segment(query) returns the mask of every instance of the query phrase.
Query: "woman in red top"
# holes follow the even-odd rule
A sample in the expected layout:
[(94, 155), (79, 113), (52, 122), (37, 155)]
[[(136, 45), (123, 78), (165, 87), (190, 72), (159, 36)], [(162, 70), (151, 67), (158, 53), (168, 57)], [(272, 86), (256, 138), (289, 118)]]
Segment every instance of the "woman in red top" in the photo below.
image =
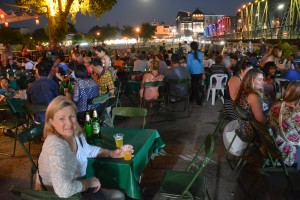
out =
[(91, 61), (91, 58), (89, 57), (84, 57), (84, 64), (88, 72), (88, 76), (90, 76), (91, 78), (92, 74)]
[(27, 55), (27, 48), (25, 44), (23, 44), (21, 52), (23, 58), (24, 57)]

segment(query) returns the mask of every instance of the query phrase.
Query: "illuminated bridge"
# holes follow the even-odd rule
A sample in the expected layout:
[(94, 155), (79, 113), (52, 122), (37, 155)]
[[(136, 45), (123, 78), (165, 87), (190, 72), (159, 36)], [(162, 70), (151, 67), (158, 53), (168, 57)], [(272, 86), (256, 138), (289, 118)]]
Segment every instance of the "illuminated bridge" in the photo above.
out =
[(217, 24), (213, 24), (206, 28), (205, 29), (204, 38), (211, 40), (255, 40), (263, 37), (267, 39), (300, 39), (300, 0), (257, 0), (245, 4), (238, 10), (235, 18), (231, 18), (224, 21), (221, 19)]

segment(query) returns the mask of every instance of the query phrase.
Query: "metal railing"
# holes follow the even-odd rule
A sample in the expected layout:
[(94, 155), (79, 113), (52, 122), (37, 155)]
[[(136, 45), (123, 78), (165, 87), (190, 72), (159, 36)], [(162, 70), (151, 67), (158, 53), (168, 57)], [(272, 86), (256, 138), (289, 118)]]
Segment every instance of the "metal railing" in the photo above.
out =
[(216, 35), (205, 37), (210, 39), (217, 40), (253, 40), (262, 38), (271, 39), (300, 39), (300, 26), (292, 25), (294, 26), (283, 26), (275, 28), (262, 29), (260, 30), (248, 31), (233, 33), (229, 33), (220, 35)]

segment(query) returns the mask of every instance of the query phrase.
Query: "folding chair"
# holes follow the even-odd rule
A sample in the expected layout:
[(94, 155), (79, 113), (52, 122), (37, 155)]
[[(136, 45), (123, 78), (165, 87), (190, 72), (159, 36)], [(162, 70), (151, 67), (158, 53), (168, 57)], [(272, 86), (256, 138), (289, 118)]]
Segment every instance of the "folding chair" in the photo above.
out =
[[(229, 150), (231, 149), (234, 142), (237, 138), (237, 133), (235, 133), (227, 149), (228, 149), (225, 155), (225, 158), (231, 169), (237, 172), (237, 178), (242, 168), (246, 163), (250, 154), (251, 154), (252, 150), (250, 147), (254, 140), (254, 137), (251, 138), (247, 143), (244, 150), (239, 154), (241, 155), (232, 155)], [(236, 109), (237, 111), (241, 120), (247, 120), (251, 121), (254, 120), (253, 116), (252, 116), (244, 109), (238, 105), (237, 104)], [(235, 130), (240, 127), (231, 127), (231, 131)], [(224, 131), (228, 131), (225, 126)], [(223, 133), (223, 134), (224, 135), (226, 133)]]
[[(31, 164), (31, 180), (30, 184), (32, 189), (33, 187), (33, 182), (34, 174), (36, 173), (37, 169), (37, 165), (32, 158), (30, 154), (30, 145), (31, 141), (35, 141), (41, 140), (41, 139), (43, 135), (44, 124), (41, 124), (28, 128), (25, 129), (18, 134), (17, 139), (22, 148), (26, 154)], [(25, 143), (28, 142), (28, 150), (25, 146)]]
[(274, 85), (275, 93), (279, 95), (275, 95), (280, 99), (281, 98), (283, 98), (285, 91), (285, 90), (287, 86), (290, 82), (289, 80), (282, 78), (275, 78)]
[[(25, 112), (23, 107), (27, 102), (26, 100), (16, 99), (12, 98), (14, 99), (7, 99), (7, 104), (9, 109), (13, 115), (13, 117), (0, 123), (0, 129), (4, 129), (7, 130), (7, 134), (6, 135), (12, 138), (14, 138), (14, 143), (13, 152), (11, 156), (13, 156), (15, 155), (16, 147), (17, 136), (19, 132), (20, 126), (22, 126), (25, 128), (24, 126), (28, 121), (29, 120), (24, 117), (24, 112)], [(10, 155), (2, 152), (1, 151), (0, 155), (4, 155), (8, 156)], [(12, 130), (15, 129), (14, 131)], [(23, 118), (22, 116), (23, 114)]]
[[(166, 110), (169, 112), (181, 112), (186, 110), (187, 108), (187, 116), (185, 117), (189, 117), (191, 113), (190, 100), (189, 101), (190, 95), (191, 80), (189, 79), (183, 79), (181, 80), (168, 80), (167, 97), (167, 101)], [(173, 100), (176, 102), (180, 101), (184, 101), (184, 107), (182, 110), (176, 109), (172, 109), (170, 108), (171, 102)]]
[[(154, 109), (153, 113), (148, 113), (148, 116), (151, 116), (151, 120), (154, 115), (159, 113), (159, 109), (160, 109), (162, 103), (166, 103), (165, 100), (165, 91), (164, 82), (162, 81), (156, 81), (152, 82), (145, 82), (144, 85), (143, 94), (140, 100), (140, 107), (146, 108), (147, 110), (151, 108), (151, 106), (146, 106), (150, 104), (152, 104), (152, 105)], [(147, 89), (151, 89), (152, 88), (158, 88), (159, 95), (157, 99), (151, 99), (149, 100), (145, 99), (145, 93)], [(151, 121), (150, 119), (149, 122)]]
[[(259, 170), (259, 174), (263, 182), (271, 193), (274, 192), (283, 192), (286, 197), (290, 194), (295, 197), (293, 199), (299, 199), (300, 195), (296, 198), (296, 193), (300, 194), (300, 172), (295, 169), (296, 168), (286, 166), (283, 159), (282, 154), (278, 147), (273, 134), (272, 129), (267, 126), (261, 124), (255, 120), (251, 120), (251, 125), (258, 135), (261, 142), (265, 148), (267, 154), (267, 158), (264, 163), (262, 168)], [(276, 183), (280, 180), (279, 184)], [(298, 177), (298, 179), (294, 177)]]
[(13, 194), (25, 200), (60, 200), (64, 199), (69, 200), (80, 200), (81, 198), (81, 197), (80, 193), (76, 194), (75, 193), (72, 197), (66, 198), (61, 198), (57, 196), (54, 192), (49, 191), (45, 191), (35, 190), (25, 189), (19, 188), (12, 186), (10, 190)]
[(146, 125), (146, 121), (147, 111), (145, 108), (131, 107), (115, 107), (112, 109), (112, 113), (111, 126), (114, 127), (114, 121), (116, 116), (129, 117), (143, 117), (143, 124), (142, 128), (144, 129), (145, 125)]
[(37, 112), (46, 112), (47, 106), (48, 105), (40, 104), (25, 104), (24, 107), (23, 106), (25, 112), (27, 116), (28, 122), (27, 124), (30, 126), (34, 126), (37, 125), (37, 124), (34, 119), (34, 114)]
[(131, 101), (133, 105), (138, 105), (139, 100), (140, 96), (139, 98), (139, 92), (141, 85), (142, 80), (138, 81), (140, 80), (128, 80), (126, 84), (125, 94), (127, 98)]
[(166, 171), (159, 189), (158, 193), (162, 196), (168, 199), (205, 199), (207, 196), (209, 200), (210, 198), (206, 185), (207, 181), (206, 177), (202, 173), (203, 169), (206, 167), (210, 160), (214, 150), (214, 145), (215, 145), (213, 136), (210, 133), (206, 138), (204, 143), (198, 151), (189, 165), (185, 171), (180, 171), (170, 170)]
[[(96, 109), (99, 115), (100, 117), (101, 115), (102, 121), (104, 121), (103, 118), (105, 119), (107, 115), (106, 111), (105, 113), (105, 109), (107, 106), (108, 102), (110, 98), (110, 94), (109, 93), (99, 96), (95, 97), (89, 101), (88, 102), (88, 103), (91, 107), (93, 104), (95, 108), (96, 105)], [(85, 122), (80, 122), (83, 124), (86, 122), (84, 121)], [(109, 117), (110, 119), (110, 116)]]

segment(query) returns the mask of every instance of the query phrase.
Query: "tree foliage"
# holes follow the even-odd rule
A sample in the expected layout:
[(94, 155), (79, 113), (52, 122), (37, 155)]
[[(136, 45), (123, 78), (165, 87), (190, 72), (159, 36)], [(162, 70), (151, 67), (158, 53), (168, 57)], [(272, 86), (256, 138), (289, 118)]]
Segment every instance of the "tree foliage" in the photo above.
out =
[(151, 39), (152, 39), (152, 38), (155, 34), (155, 32), (156, 28), (150, 24), (148, 23), (144, 23), (141, 25), (141, 29), (139, 35), (142, 39), (143, 37), (143, 41), (145, 42)]
[(72, 39), (74, 43), (78, 43), (82, 42), (85, 38), (85, 36), (81, 33), (78, 33), (74, 34), (74, 35)]
[(108, 24), (105, 24), (107, 25), (101, 27), (100, 32), (100, 40), (102, 41), (106, 40), (115, 39), (119, 32), (119, 28), (112, 26)]
[(41, 29), (36, 29), (32, 34), (32, 36), (35, 40), (43, 42), (49, 41), (49, 38), (47, 34), (46, 35), (46, 30), (43, 28), (39, 28)]
[(6, 44), (4, 43), (15, 44), (21, 44), (25, 42), (24, 37), (22, 33), (18, 30), (14, 30), (9, 27), (1, 27), (0, 30), (0, 43)]
[(34, 9), (38, 13), (49, 13), (48, 18), (49, 21), (46, 27), (47, 30), (50, 25), (51, 31), (51, 38), (56, 42), (63, 40), (68, 31), (68, 21), (70, 16), (74, 24), (76, 21), (76, 16), (78, 12), (79, 12), (85, 15), (87, 14), (92, 15), (92, 14), (98, 18), (100, 18), (106, 11), (111, 10), (113, 6), (117, 3), (117, 0), (52, 0), (54, 1), (48, 0), (16, 0), (16, 4), (20, 6), (29, 6)]
[(128, 26), (124, 25), (122, 30), (121, 31), (121, 36), (129, 38), (131, 38), (135, 37), (135, 35), (134, 30), (132, 26)]
[(68, 25), (68, 33), (77, 33), (77, 31), (73, 23), (67, 23)]

